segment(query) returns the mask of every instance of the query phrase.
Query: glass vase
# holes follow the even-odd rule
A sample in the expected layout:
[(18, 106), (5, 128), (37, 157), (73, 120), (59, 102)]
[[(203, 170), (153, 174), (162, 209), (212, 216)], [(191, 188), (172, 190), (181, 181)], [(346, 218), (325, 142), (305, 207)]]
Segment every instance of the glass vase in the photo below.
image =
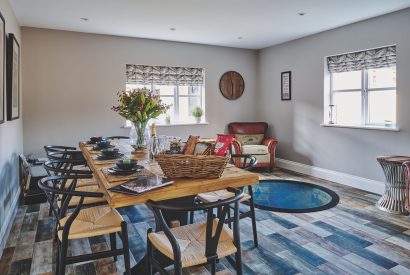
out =
[(133, 123), (136, 131), (136, 139), (135, 144), (134, 146), (135, 150), (144, 150), (148, 148), (149, 140), (149, 132), (147, 128), (148, 122), (149, 121), (143, 122), (138, 121)]

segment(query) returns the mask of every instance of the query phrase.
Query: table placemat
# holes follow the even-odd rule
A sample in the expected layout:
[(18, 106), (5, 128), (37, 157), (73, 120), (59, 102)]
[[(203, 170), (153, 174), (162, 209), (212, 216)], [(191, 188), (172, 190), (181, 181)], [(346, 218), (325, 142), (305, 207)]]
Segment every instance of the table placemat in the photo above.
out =
[(153, 176), (154, 174), (148, 170), (147, 169), (141, 170), (143, 171), (138, 172), (128, 175), (116, 175), (110, 174), (107, 170), (109, 169), (107, 168), (102, 168), (101, 171), (102, 171), (104, 176), (108, 182), (114, 182), (125, 181), (133, 179), (138, 176)]

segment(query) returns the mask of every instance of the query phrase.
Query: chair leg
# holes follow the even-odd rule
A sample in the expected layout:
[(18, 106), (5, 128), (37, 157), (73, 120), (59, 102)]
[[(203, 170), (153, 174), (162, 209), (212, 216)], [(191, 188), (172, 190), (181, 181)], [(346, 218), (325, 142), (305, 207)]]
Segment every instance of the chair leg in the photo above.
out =
[(190, 224), (193, 224), (194, 222), (194, 211), (190, 211)]
[[(109, 234), (110, 238), (110, 246), (112, 251), (115, 250), (116, 250), (116, 233), (111, 233)], [(113, 256), (115, 263), (117, 260), (117, 256)]]
[(213, 262), (212, 260), (211, 267), (211, 274), (214, 275), (216, 274), (216, 260), (214, 260)]
[(242, 275), (243, 274), (242, 267), (241, 251), (239, 249), (237, 253), (235, 253), (236, 270), (236, 271), (238, 275)]
[(121, 224), (121, 231), (123, 246), (124, 259), (125, 267), (125, 274), (127, 275), (131, 275), (130, 262), (129, 246), (128, 241), (128, 237), (127, 224), (124, 220)]
[(253, 199), (252, 197), (250, 201), (250, 206), (251, 216), (253, 232), (254, 242), (255, 247), (259, 246), (258, 245), (257, 229), (256, 224), (256, 217), (254, 204)]
[(146, 264), (146, 274), (151, 275), (153, 274), (153, 270), (152, 266), (151, 259), (153, 255), (153, 248), (151, 243), (149, 239), (148, 238), (148, 234), (152, 232), (152, 231), (151, 227), (147, 232), (147, 247)]
[(60, 247), (59, 266), (59, 268), (57, 274), (59, 275), (63, 275), (65, 274), (65, 270), (67, 253), (68, 245), (68, 238), (63, 236)]
[(56, 269), (55, 274), (58, 274), (59, 270), (60, 260), (60, 251), (61, 251), (60, 247), (60, 243), (58, 239), (57, 238), (57, 242), (56, 249), (57, 247), (56, 256)]
[(230, 220), (231, 218), (231, 210), (232, 209), (228, 208), (227, 217), (229, 221), (228, 226), (230, 228), (232, 228), (232, 224)]

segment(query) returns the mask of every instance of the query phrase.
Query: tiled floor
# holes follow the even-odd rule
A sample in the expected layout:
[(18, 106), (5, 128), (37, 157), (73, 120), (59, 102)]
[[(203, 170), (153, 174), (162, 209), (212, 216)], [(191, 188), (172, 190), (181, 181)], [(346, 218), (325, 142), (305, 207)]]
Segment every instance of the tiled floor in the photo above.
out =
[[(261, 177), (303, 180), (323, 185), (337, 192), (342, 199), (337, 207), (321, 212), (298, 214), (275, 213), (257, 209), (258, 229), (260, 245), (257, 249), (253, 247), (250, 220), (241, 220), (241, 235), (243, 247), (244, 274), (395, 274), (410, 274), (410, 221), (408, 217), (391, 215), (378, 210), (373, 206), (378, 196), (355, 189), (326, 181), (302, 176), (276, 169), (272, 174), (265, 173)], [(0, 261), (0, 274), (51, 274), (55, 264), (53, 260), (52, 221), (48, 216), (47, 204), (19, 207), (6, 248)], [(145, 254), (145, 244), (146, 228), (153, 226), (153, 218), (149, 210), (144, 206), (120, 209), (121, 213), (129, 224), (129, 238), (133, 264)], [(67, 269), (67, 274), (117, 274), (123, 271), (123, 260), (121, 256), (115, 264), (111, 258), (83, 264), (70, 265)], [(108, 239), (103, 237), (71, 242), (71, 250), (74, 255), (108, 248)], [(219, 274), (230, 274), (233, 268), (223, 259), (218, 265)], [(185, 270), (186, 274), (210, 274), (205, 267)]]

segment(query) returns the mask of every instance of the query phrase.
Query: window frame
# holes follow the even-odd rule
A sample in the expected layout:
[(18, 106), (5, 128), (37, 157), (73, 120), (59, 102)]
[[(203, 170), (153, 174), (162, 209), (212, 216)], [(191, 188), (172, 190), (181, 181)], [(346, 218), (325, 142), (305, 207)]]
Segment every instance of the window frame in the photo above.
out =
[[(165, 85), (157, 84), (150, 83), (152, 84), (144, 84), (126, 83), (126, 87), (128, 85), (143, 85), (143, 86), (148, 88), (154, 93), (156, 93), (156, 86), (174, 86), (174, 94), (172, 95), (160, 95), (161, 98), (173, 98), (174, 115), (175, 116), (173, 117), (178, 119), (173, 123), (170, 124), (187, 124), (194, 123), (193, 121), (191, 122), (188, 118), (185, 120), (181, 120), (181, 119), (179, 115), (179, 99), (180, 97), (193, 98), (199, 98), (200, 107), (203, 109), (203, 116), (204, 118), (206, 114), (205, 109), (205, 100), (204, 96), (205, 94), (204, 89), (204, 85), (187, 85), (169, 84)], [(199, 87), (199, 94), (197, 95), (180, 95), (179, 87), (181, 86), (195, 87)]]
[[(373, 91), (390, 91), (395, 90), (397, 96), (397, 80), (396, 83), (396, 87), (371, 88), (369, 88), (368, 74), (370, 69), (361, 69), (361, 89), (345, 89), (337, 90), (333, 89), (333, 76), (335, 73), (329, 72), (330, 82), (329, 105), (334, 105), (334, 93), (353, 92), (361, 92), (361, 124), (345, 124), (347, 125), (356, 126), (371, 127), (375, 126), (376, 127), (388, 127), (383, 123), (370, 123), (369, 114), (369, 94)], [(391, 125), (396, 127), (397, 123), (397, 98), (396, 101), (396, 122)], [(337, 121), (335, 125), (346, 125), (343, 123), (339, 123)], [(390, 66), (396, 68), (398, 66)]]

